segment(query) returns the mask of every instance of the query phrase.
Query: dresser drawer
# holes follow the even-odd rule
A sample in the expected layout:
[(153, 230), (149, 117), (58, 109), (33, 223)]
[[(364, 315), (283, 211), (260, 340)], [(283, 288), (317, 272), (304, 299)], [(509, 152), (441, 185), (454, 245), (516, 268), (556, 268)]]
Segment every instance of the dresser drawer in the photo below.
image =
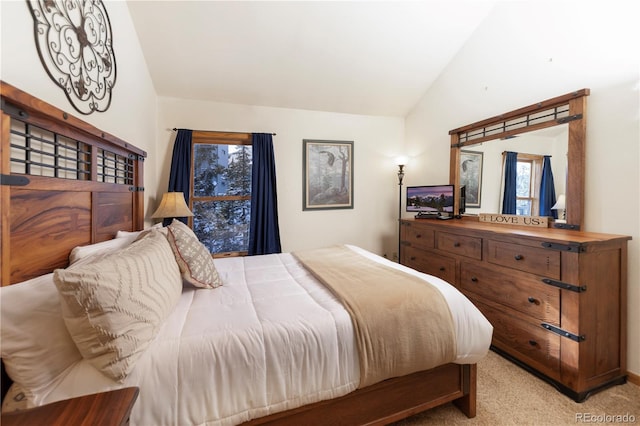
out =
[(482, 238), (455, 234), (446, 232), (436, 232), (436, 247), (441, 250), (454, 254), (463, 256), (479, 260), (482, 258)]
[(497, 310), (476, 299), (471, 299), (494, 327), (493, 336), (493, 344), (499, 348), (506, 351), (522, 360), (528, 359), (530, 364), (539, 364), (538, 368), (553, 377), (558, 378), (560, 369), (560, 341), (561, 337), (542, 328), (539, 323), (525, 321), (505, 311)]
[(405, 247), (403, 250), (404, 261), (402, 263), (417, 270), (440, 278), (454, 285), (456, 277), (456, 263), (455, 259), (411, 247)]
[(560, 252), (553, 250), (489, 240), (486, 241), (487, 247), (487, 261), (492, 263), (527, 272), (533, 273), (550, 278), (560, 279)]
[(403, 223), (401, 227), (401, 239), (404, 244), (408, 244), (415, 247), (430, 248), (434, 248), (434, 232), (433, 230), (411, 224)]
[(560, 326), (560, 289), (542, 283), (541, 278), (530, 274), (492, 267), (488, 267), (477, 264), (461, 262), (460, 273), (460, 287), (465, 293), (471, 292), (493, 301), (510, 307), (529, 316), (537, 322), (546, 322)]

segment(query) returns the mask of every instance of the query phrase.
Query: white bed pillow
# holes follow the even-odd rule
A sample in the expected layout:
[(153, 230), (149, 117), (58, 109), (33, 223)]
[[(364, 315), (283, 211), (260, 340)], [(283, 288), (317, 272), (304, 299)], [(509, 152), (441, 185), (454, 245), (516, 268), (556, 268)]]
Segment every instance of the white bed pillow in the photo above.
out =
[(66, 269), (59, 269), (54, 272), (54, 281), (60, 295), (63, 317), (70, 335), (84, 358), (105, 375), (119, 381), (124, 380), (134, 367), (137, 359), (155, 337), (164, 320), (172, 311), (179, 300), (182, 289), (182, 279), (172, 251), (165, 236), (155, 230), (143, 238), (116, 252), (104, 257), (99, 256), (95, 262), (81, 262)]
[(144, 232), (148, 232), (149, 230), (162, 229), (162, 224), (158, 223), (142, 231), (117, 231), (116, 236), (114, 239), (88, 245), (75, 247), (70, 253), (69, 260), (70, 265), (95, 254), (101, 254), (111, 252), (125, 247), (133, 242)]
[(69, 258), (69, 264), (72, 265), (77, 262), (90, 256), (98, 254), (106, 253), (118, 250), (128, 246), (136, 239), (137, 235), (131, 235), (121, 238), (116, 238), (101, 242), (83, 246), (79, 246), (72, 249)]
[(141, 231), (125, 231), (121, 230), (117, 231), (115, 238), (119, 239), (122, 238), (128, 238), (132, 237), (134, 240), (143, 232), (151, 230), (159, 230), (163, 228), (163, 227), (162, 223), (158, 223), (151, 226), (151, 227)]
[(131, 237), (136, 238), (144, 231), (128, 231), (118, 230), (115, 237), (117, 239), (126, 238)]
[(4, 406), (8, 403), (26, 408), (34, 405), (32, 391), (44, 389), (58, 377), (69, 367), (82, 359), (81, 355), (68, 332), (63, 319), (58, 295), (52, 273), (23, 282), (0, 288), (1, 317), (0, 328), (1, 354), (8, 374), (14, 382), (15, 387), (19, 389), (15, 396), (15, 401), (6, 400)]
[(194, 286), (202, 288), (215, 288), (221, 286), (222, 282), (215, 267), (211, 254), (205, 246), (200, 242), (195, 234), (188, 226), (181, 222), (174, 219), (171, 224), (167, 227), (167, 239), (172, 249), (184, 280)]

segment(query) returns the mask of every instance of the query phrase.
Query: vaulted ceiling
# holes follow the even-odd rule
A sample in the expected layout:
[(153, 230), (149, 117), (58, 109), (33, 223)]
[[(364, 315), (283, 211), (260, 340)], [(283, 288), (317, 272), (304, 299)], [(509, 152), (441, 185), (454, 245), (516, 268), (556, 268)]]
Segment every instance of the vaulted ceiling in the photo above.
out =
[(157, 93), (161, 96), (276, 107), (375, 115), (402, 116), (407, 114), (460, 49), (489, 12), (495, 2), (471, 0), (392, 1), (299, 1), (279, 2), (257, 1), (136, 1), (129, 0), (128, 4)]

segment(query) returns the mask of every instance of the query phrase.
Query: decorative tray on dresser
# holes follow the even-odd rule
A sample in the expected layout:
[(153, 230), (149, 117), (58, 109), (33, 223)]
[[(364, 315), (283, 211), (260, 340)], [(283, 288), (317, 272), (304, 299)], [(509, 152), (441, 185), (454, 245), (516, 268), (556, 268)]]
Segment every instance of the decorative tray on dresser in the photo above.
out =
[(472, 300), (494, 326), (492, 349), (552, 384), (562, 392), (578, 402), (582, 402), (591, 394), (611, 385), (624, 383), (626, 379), (626, 306), (627, 243), (631, 237), (558, 229), (491, 225), (467, 217), (448, 221), (411, 219), (401, 220), (401, 263), (444, 279), (453, 284)]

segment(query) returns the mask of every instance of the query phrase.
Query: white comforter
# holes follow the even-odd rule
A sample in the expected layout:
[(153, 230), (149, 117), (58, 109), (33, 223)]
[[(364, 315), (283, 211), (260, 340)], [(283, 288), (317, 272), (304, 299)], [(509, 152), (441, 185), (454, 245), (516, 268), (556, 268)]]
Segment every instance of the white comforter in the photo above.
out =
[[(213, 290), (185, 288), (180, 301), (151, 346), (139, 360), (134, 370), (123, 384), (116, 383), (101, 374), (85, 361), (80, 361), (69, 369), (53, 392), (43, 397), (42, 403), (125, 386), (139, 386), (141, 392), (131, 414), (132, 425), (230, 425), (313, 402), (340, 396), (355, 390), (359, 382), (358, 354), (351, 321), (348, 314), (328, 290), (319, 283), (289, 254), (216, 259), (215, 264), (225, 285)], [(475, 363), (487, 354), (493, 327), (459, 291), (440, 279), (416, 272), (355, 247), (350, 247), (366, 256), (425, 278), (441, 291), (449, 303), (456, 327), (458, 363)]]

